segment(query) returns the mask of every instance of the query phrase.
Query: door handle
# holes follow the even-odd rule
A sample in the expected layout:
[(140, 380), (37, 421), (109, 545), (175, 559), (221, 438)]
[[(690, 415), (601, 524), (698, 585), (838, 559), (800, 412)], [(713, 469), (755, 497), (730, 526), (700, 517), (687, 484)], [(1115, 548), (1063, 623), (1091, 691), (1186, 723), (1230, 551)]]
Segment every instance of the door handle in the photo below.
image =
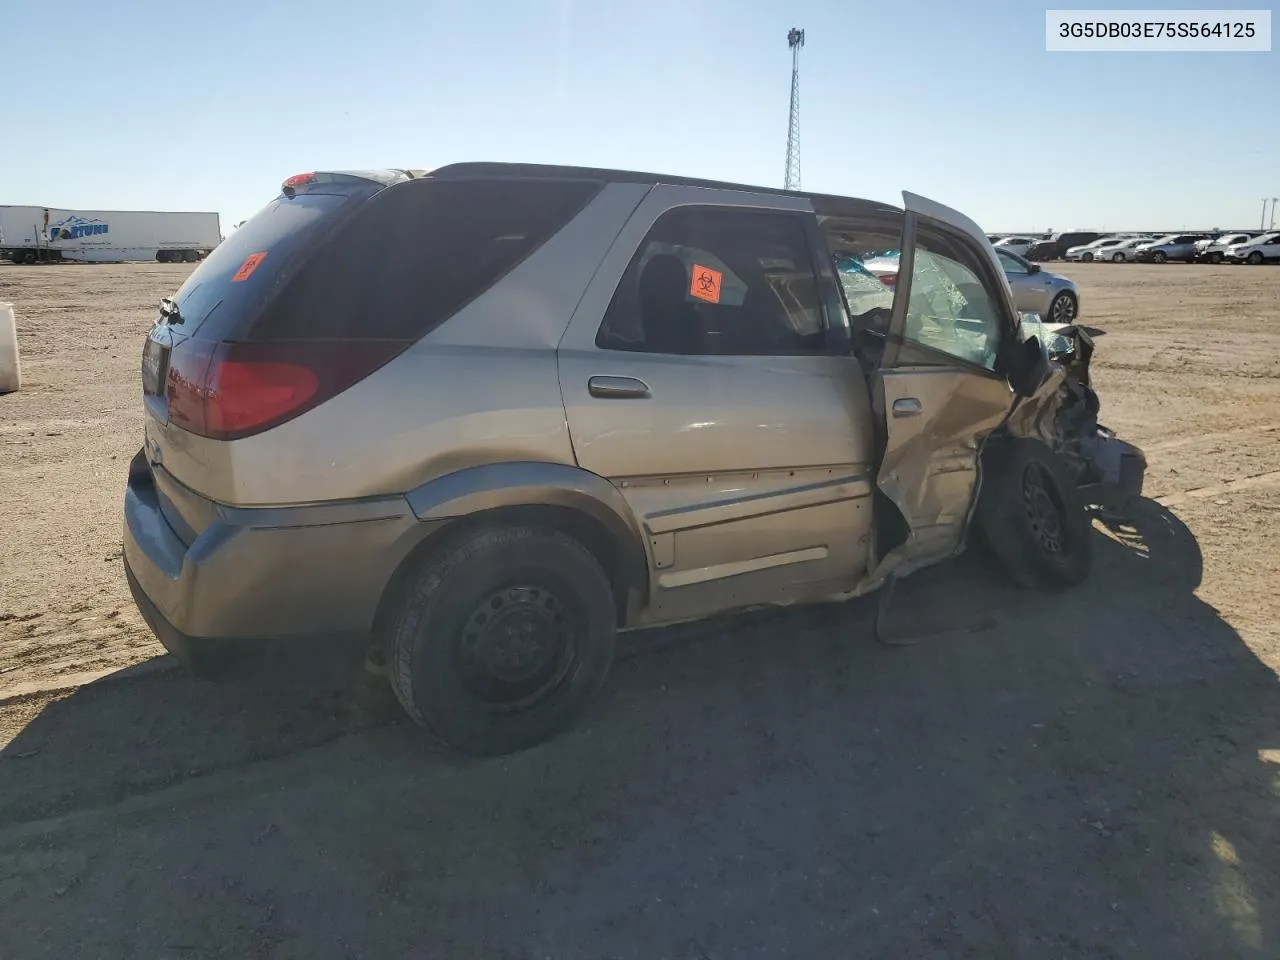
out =
[(922, 402), (918, 399), (913, 397), (908, 397), (895, 400), (892, 406), (892, 414), (894, 418), (904, 418), (919, 415), (923, 410)]
[(614, 376), (594, 376), (589, 379), (588, 389), (591, 396), (604, 399), (646, 398), (650, 397), (650, 389), (646, 383), (638, 378)]

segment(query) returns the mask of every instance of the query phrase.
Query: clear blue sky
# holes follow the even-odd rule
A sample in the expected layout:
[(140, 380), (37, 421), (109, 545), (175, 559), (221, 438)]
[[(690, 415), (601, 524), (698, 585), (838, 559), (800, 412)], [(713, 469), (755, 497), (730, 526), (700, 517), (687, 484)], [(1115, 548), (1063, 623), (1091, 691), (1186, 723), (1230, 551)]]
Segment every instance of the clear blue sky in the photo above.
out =
[(316, 168), (430, 166), (479, 159), (617, 166), (780, 186), (783, 175), (790, 64), (785, 35), (793, 24), (808, 31), (801, 72), (803, 188), (897, 202), (904, 187), (958, 207), (990, 229), (1254, 225), (1264, 197), (1280, 193), (1280, 54), (1051, 54), (1044, 51), (1044, 8), (1247, 8), (1249, 0), (1161, 4), (1014, 0), (645, 0), (452, 0), (143, 2), (139, 0), (52, 0), (3, 3), (4, 92), (0, 97), (0, 202), (92, 208), (218, 210), (226, 229), (270, 200), (286, 175)]

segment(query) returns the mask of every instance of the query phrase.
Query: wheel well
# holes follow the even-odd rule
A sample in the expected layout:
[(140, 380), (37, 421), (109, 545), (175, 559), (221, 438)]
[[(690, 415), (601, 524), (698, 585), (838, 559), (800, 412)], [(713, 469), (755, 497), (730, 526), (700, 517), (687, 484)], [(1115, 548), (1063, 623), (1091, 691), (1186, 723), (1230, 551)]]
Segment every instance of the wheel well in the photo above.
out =
[(493, 508), (450, 521), (426, 536), (401, 562), (385, 586), (374, 619), (374, 639), (381, 635), (400, 592), (423, 565), (462, 538), (480, 530), (514, 526), (528, 526), (554, 529), (572, 537), (588, 550), (600, 564), (612, 584), (618, 624), (623, 625), (627, 621), (630, 597), (634, 593), (647, 594), (647, 566), (642, 545), (623, 542), (602, 522), (584, 511), (559, 505), (536, 504)]

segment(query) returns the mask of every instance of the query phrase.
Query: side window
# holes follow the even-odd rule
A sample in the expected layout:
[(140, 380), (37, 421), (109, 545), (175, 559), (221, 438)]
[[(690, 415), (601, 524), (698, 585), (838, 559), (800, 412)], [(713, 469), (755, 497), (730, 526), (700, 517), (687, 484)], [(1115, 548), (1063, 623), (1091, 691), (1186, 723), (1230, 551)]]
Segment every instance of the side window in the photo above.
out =
[(681, 207), (666, 214), (653, 226), (623, 275), (595, 339), (600, 348), (664, 354), (789, 355), (822, 352), (825, 343), (819, 288), (802, 215), (709, 207)]
[(965, 362), (994, 371), (1000, 344), (1000, 317), (995, 296), (984, 285), (972, 253), (958, 242), (944, 235), (922, 228), (918, 235), (907, 308), (905, 336), (909, 340)]
[(1007, 275), (1015, 276), (1018, 275), (1026, 275), (1028, 272), (1027, 268), (1019, 261), (1011, 256), (998, 252), (999, 257), (1002, 267)]
[(599, 183), (580, 181), (419, 181), (400, 184), (375, 195), (325, 239), (251, 331), (251, 339), (419, 339), (489, 288), (566, 224), (599, 191)]

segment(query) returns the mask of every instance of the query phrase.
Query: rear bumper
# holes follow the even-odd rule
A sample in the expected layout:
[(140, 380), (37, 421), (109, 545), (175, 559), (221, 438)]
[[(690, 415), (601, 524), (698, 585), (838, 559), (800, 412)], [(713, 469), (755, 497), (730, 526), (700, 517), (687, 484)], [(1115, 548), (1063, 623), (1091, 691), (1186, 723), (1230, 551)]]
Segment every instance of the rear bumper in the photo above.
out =
[(385, 586), (398, 564), (423, 536), (425, 525), (416, 520), (403, 496), (313, 506), (245, 509), (215, 506), (215, 519), (187, 546), (165, 519), (148, 465), (140, 451), (131, 466), (124, 501), (123, 558), (130, 589), (143, 616), (166, 648), (185, 660), (200, 641), (253, 641), (368, 636)]

